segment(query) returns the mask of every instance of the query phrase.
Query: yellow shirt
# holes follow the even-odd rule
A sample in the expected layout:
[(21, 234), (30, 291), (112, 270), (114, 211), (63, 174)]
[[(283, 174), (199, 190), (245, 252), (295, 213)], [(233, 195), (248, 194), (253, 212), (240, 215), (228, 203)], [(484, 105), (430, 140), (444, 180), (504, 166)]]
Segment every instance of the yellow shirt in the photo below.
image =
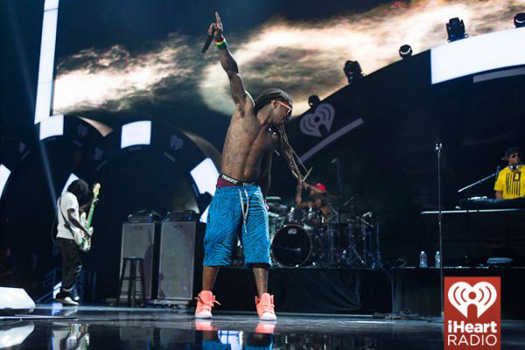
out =
[(507, 199), (511, 199), (520, 197), (525, 196), (525, 179), (521, 179), (525, 176), (525, 166), (520, 165), (517, 170), (513, 171), (508, 167), (504, 168), (500, 173), (494, 187), (494, 191), (503, 191), (503, 198)]

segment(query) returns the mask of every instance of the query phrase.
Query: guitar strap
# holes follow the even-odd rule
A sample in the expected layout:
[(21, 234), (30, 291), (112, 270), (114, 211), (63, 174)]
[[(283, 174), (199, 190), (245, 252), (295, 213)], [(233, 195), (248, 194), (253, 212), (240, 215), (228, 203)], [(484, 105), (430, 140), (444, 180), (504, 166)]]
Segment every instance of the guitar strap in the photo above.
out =
[(62, 195), (59, 199), (58, 208), (61, 215), (64, 221), (64, 227), (70, 231), (74, 238), (74, 233), (71, 227), (71, 225), (64, 215), (62, 211), (61, 204)]

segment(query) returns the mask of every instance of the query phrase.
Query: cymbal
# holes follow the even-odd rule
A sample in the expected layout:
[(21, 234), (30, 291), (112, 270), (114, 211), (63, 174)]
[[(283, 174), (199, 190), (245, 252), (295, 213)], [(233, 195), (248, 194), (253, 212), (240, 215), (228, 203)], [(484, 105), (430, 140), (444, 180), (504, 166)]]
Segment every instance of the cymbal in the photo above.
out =
[(334, 200), (342, 198), (342, 196), (326, 192), (323, 192), (319, 193), (314, 193), (310, 194), (311, 197), (325, 199), (330, 200)]
[(281, 197), (277, 196), (268, 196), (267, 198), (266, 196), (266, 201), (269, 202), (279, 202), (281, 201)]
[(267, 203), (270, 211), (277, 212), (286, 212), (288, 211), (288, 207), (284, 205), (277, 203), (273, 203), (269, 202), (271, 203)]

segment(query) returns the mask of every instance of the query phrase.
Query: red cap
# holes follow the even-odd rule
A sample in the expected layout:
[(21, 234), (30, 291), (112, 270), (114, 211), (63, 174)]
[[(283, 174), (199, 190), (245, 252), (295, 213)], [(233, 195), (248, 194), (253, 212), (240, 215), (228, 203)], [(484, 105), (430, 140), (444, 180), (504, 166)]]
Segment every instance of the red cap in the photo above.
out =
[(326, 187), (325, 185), (321, 183), (318, 183), (314, 186), (318, 189), (324, 192), (326, 192)]

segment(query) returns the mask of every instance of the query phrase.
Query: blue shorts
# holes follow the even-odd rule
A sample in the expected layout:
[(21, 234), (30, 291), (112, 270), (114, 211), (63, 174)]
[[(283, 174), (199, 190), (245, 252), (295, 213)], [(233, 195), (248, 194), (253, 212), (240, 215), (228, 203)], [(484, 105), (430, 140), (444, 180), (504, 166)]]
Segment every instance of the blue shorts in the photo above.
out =
[(202, 345), (202, 349), (205, 350), (231, 350), (232, 348), (230, 344), (224, 344), (219, 341), (221, 340), (204, 340), (203, 338)]
[(206, 232), (204, 241), (205, 256), (203, 266), (229, 266), (232, 262), (233, 252), (236, 246), (238, 236), (243, 244), (246, 265), (261, 263), (271, 266), (268, 215), (260, 187), (256, 185), (250, 186), (232, 186), (217, 188), (209, 209)]

